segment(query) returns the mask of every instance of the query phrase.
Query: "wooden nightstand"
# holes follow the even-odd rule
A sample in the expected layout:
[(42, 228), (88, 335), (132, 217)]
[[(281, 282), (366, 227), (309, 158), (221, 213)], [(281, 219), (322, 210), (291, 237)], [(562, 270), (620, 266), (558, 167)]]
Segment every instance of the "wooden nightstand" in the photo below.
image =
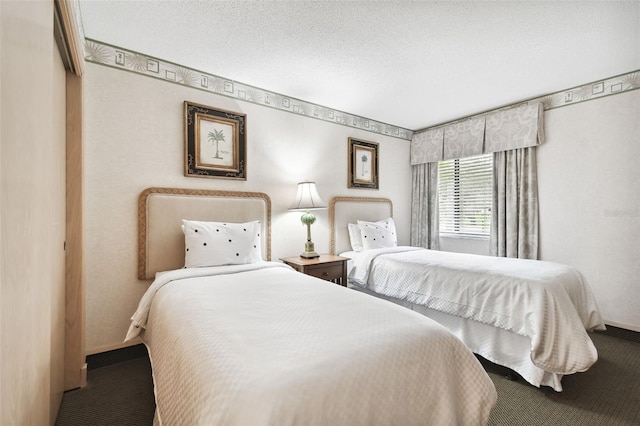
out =
[(350, 258), (332, 255), (321, 255), (317, 258), (309, 259), (303, 258), (299, 256), (283, 258), (281, 259), (284, 263), (305, 274), (317, 277), (346, 287), (347, 283), (347, 262)]

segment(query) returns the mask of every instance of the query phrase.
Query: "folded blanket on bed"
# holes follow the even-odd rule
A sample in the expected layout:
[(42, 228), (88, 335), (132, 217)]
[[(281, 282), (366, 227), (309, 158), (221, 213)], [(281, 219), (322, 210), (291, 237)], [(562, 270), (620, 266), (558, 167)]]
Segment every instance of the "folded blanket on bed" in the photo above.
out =
[(570, 374), (587, 370), (597, 359), (597, 351), (585, 330), (601, 330), (605, 328), (595, 300), (583, 276), (575, 268), (551, 262), (494, 257), (437, 251), (411, 247), (393, 247), (362, 252), (354, 259), (349, 282), (384, 295), (404, 300), (450, 314), (474, 320), (517, 333), (531, 338), (531, 359), (534, 364), (546, 371), (561, 374)]

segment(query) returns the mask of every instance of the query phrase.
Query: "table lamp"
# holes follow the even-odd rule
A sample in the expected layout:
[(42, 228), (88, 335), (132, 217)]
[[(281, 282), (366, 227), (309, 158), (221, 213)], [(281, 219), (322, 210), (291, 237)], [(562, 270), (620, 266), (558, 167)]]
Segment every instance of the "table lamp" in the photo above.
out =
[(311, 232), (310, 228), (317, 218), (310, 212), (312, 210), (323, 209), (327, 207), (318, 194), (315, 182), (310, 182), (307, 181), (298, 183), (297, 194), (295, 200), (288, 210), (293, 211), (306, 211), (301, 217), (301, 223), (307, 226), (307, 240), (305, 244), (305, 250), (300, 256), (304, 258), (315, 258), (319, 257), (319, 254), (315, 252), (314, 245), (311, 239)]

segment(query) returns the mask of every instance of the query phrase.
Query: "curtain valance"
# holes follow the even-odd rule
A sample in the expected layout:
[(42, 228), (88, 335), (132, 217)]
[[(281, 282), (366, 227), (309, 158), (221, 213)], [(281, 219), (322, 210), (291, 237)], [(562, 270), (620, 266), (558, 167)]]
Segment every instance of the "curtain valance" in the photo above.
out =
[(468, 157), (483, 154), (483, 147), (485, 127), (485, 123), (484, 118), (473, 118), (471, 119), (456, 123), (449, 126), (445, 127), (444, 131), (445, 135), (444, 142), (444, 153), (443, 160)]
[(429, 163), (434, 162), (441, 161), (443, 157), (444, 128), (439, 128), (434, 130), (429, 130), (413, 135), (410, 147), (411, 163), (412, 165)]
[(531, 104), (499, 111), (418, 133), (414, 134), (411, 143), (411, 164), (413, 165), (466, 157), (539, 145), (543, 143), (544, 136), (543, 125), (543, 103), (538, 103)]

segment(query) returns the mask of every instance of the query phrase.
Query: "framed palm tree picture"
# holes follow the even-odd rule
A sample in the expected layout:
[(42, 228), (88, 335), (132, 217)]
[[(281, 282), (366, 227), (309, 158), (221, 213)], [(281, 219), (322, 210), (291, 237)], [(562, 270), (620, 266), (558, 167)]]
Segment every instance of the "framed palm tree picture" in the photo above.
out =
[(378, 143), (364, 141), (353, 138), (349, 138), (349, 156), (348, 179), (348, 188), (379, 189), (378, 162)]
[(185, 176), (190, 176), (233, 179), (246, 180), (246, 115), (229, 111), (217, 109), (185, 101), (184, 105), (185, 127)]

